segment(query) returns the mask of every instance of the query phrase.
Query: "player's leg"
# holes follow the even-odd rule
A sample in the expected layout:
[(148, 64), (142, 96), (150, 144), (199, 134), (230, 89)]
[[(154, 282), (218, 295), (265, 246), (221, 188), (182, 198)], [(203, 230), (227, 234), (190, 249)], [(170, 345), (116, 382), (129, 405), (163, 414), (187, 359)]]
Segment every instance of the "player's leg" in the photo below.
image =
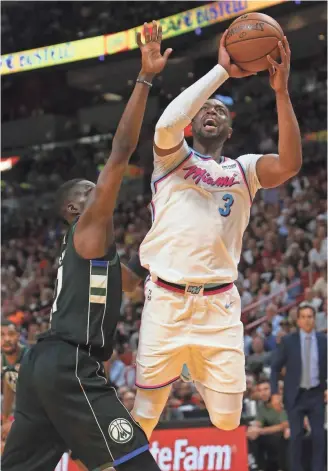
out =
[(149, 390), (139, 388), (137, 392), (133, 409), (131, 413), (135, 421), (138, 422), (144, 431), (149, 440), (153, 431), (157, 424), (168, 399), (172, 386), (170, 385), (165, 387), (157, 389)]
[(192, 378), (195, 382), (197, 388), (202, 396), (207, 407), (213, 424), (219, 428), (226, 430), (234, 429), (239, 425), (242, 408), (243, 391), (245, 390), (245, 360), (243, 350), (243, 326), (240, 320), (240, 298), (237, 290), (234, 286), (229, 291), (205, 298), (199, 298), (196, 303), (194, 320), (193, 329), (193, 341), (194, 345), (191, 349), (191, 353), (188, 364)]
[[(88, 352), (63, 342), (54, 342), (52, 346), (48, 340), (43, 357), (40, 356), (37, 369), (44, 374), (39, 382), (39, 396), (44, 404), (48, 416), (65, 443), (67, 449), (72, 450), (72, 455), (84, 465), (90, 471), (98, 468), (104, 470), (113, 466), (118, 471), (132, 469), (138, 470), (138, 466), (151, 470), (159, 470), (149, 451), (149, 443), (141, 427), (136, 423), (117, 397), (115, 389), (109, 386), (102, 367), (93, 357), (89, 357)], [(57, 362), (49, 368), (48, 357), (50, 350), (56, 350)]]
[(142, 315), (142, 321), (139, 336), (139, 345), (137, 357), (136, 385), (138, 389), (132, 414), (135, 419), (141, 426), (149, 438), (159, 419), (170, 393), (170, 385), (180, 377), (183, 366), (188, 357), (188, 347), (186, 347), (189, 325), (189, 319), (191, 315), (191, 299), (157, 286), (153, 281), (148, 281), (145, 290), (145, 303)]
[(216, 427), (223, 430), (233, 430), (239, 426), (242, 409), (243, 393), (224, 393), (212, 390), (196, 381), (195, 385), (204, 400), (207, 409), (209, 413), (212, 424)]
[(15, 420), (12, 426), (7, 439), (1, 461), (1, 469), (4, 471), (53, 471), (58, 463), (61, 457), (66, 450), (65, 445), (49, 420), (46, 416), (38, 398), (37, 392), (33, 386), (33, 366), (35, 353), (35, 349), (32, 350), (26, 354), (21, 365), (17, 387), (16, 401)]

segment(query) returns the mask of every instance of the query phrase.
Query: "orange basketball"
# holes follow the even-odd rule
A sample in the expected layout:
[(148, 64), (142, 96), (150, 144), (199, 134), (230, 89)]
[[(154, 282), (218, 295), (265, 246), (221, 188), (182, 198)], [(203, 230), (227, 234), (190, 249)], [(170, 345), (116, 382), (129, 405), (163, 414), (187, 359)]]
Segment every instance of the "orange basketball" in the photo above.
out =
[(282, 40), (284, 35), (281, 27), (274, 19), (267, 15), (260, 13), (251, 13), (243, 15), (238, 18), (230, 25), (226, 38), (225, 46), (233, 62), (246, 71), (257, 72), (268, 69), (271, 66), (266, 57), (269, 53), (276, 61), (279, 57), (278, 41)]

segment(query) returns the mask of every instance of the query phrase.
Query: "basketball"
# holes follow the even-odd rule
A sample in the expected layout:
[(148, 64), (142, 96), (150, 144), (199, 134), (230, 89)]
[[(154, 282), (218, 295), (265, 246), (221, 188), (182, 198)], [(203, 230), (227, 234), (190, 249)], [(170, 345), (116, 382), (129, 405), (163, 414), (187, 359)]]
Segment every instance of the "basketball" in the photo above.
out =
[(243, 15), (238, 18), (230, 25), (226, 38), (225, 46), (233, 62), (244, 70), (252, 72), (259, 72), (267, 69), (271, 66), (267, 59), (268, 54), (272, 56), (275, 61), (280, 57), (278, 45), (278, 41), (283, 40), (284, 34), (278, 22), (269, 16), (261, 13), (251, 13)]

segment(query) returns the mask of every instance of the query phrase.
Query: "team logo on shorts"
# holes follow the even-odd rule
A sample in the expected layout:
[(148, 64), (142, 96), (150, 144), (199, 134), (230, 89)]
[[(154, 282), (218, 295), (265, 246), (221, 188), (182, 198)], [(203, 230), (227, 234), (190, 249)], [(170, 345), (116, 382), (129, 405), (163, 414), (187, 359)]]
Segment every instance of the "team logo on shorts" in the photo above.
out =
[(187, 291), (188, 293), (196, 295), (199, 294), (203, 287), (203, 285), (198, 285), (200, 286), (188, 286)]
[(133, 435), (133, 427), (131, 423), (127, 420), (123, 418), (118, 418), (113, 420), (110, 424), (108, 428), (108, 432), (111, 439), (115, 442), (121, 444), (127, 443), (132, 439)]

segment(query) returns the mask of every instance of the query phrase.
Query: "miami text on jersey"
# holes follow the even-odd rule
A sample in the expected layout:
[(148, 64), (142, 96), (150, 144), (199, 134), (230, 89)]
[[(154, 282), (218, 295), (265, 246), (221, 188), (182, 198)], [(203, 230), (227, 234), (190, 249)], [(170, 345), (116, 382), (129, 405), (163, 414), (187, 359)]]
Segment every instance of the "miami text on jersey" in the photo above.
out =
[(232, 187), (233, 185), (240, 184), (240, 181), (235, 179), (239, 176), (236, 172), (230, 178), (229, 176), (219, 177), (215, 180), (212, 177), (207, 171), (207, 170), (196, 165), (191, 165), (193, 166), (184, 167), (183, 170), (186, 171), (184, 178), (186, 181), (190, 176), (194, 180), (197, 185), (201, 181), (211, 186), (224, 187)]

